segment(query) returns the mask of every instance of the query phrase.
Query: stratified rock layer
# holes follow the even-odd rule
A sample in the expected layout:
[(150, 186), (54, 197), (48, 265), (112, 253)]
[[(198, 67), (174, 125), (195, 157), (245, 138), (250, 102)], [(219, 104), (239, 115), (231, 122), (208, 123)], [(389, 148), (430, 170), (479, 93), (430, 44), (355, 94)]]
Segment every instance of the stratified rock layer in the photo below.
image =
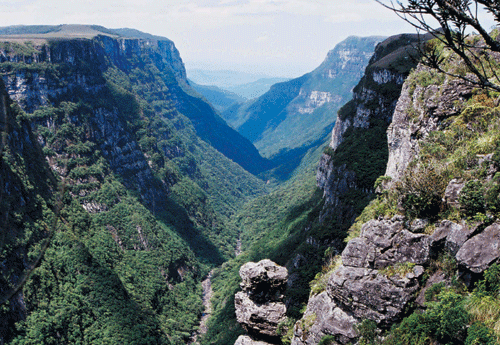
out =
[[(367, 319), (383, 324), (388, 324), (400, 318), (407, 304), (415, 298), (415, 293), (420, 288), (419, 277), (425, 272), (422, 265), (429, 264), (431, 243), (428, 235), (411, 233), (405, 227), (403, 217), (397, 216), (390, 219), (373, 220), (364, 224), (359, 238), (352, 239), (342, 253), (343, 264), (330, 275), (325, 292), (311, 298), (303, 318), (295, 325), (292, 345), (308, 345), (317, 344), (324, 335), (334, 336), (336, 341), (345, 344), (357, 337), (354, 326), (362, 320)], [(383, 270), (392, 267), (396, 273), (390, 275)]]
[(270, 260), (265, 259), (257, 263), (251, 262), (244, 265), (240, 269), (240, 275), (242, 279), (241, 288), (243, 290), (235, 295), (235, 308), (237, 320), (247, 331), (256, 337), (278, 337), (277, 331), (278, 325), (286, 320), (286, 307), (282, 300), (287, 281), (288, 273), (286, 268), (277, 265)]

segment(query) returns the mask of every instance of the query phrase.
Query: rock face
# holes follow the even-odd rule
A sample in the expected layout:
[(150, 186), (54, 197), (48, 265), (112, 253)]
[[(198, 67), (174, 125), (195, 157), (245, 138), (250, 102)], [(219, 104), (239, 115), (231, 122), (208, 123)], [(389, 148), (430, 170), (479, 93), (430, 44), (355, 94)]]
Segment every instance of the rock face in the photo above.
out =
[(403, 262), (413, 263), (419, 265), (424, 265), (428, 263), (430, 259), (430, 245), (429, 236), (421, 234), (415, 234), (410, 232), (404, 228), (403, 217), (396, 217), (390, 220), (372, 220), (364, 224), (362, 228), (360, 237), (354, 239), (350, 241), (342, 253), (342, 261), (345, 266), (364, 268), (369, 268), (380, 269), (398, 264)]
[[(385, 135), (380, 135), (391, 122), (394, 110), (404, 82), (414, 64), (408, 62), (408, 52), (412, 52), (411, 43), (417, 41), (417, 37), (412, 35), (399, 35), (387, 39), (377, 46), (361, 80), (354, 89), (353, 99), (342, 107), (338, 113), (329, 147), (329, 153), (322, 156), (317, 170), (317, 182), (324, 195), (325, 203), (321, 216), (322, 220), (332, 216), (339, 223), (351, 224), (357, 215), (355, 209), (348, 200), (344, 200), (349, 193), (366, 196), (374, 193), (373, 187), (374, 181), (359, 181), (354, 165), (359, 163), (352, 161), (344, 163), (336, 163), (333, 157), (336, 153), (349, 151), (350, 146), (340, 147), (347, 137), (356, 135), (355, 130), (364, 129), (374, 131), (379, 128), (378, 136), (382, 136), (380, 147), (375, 146), (369, 148), (372, 160), (385, 161), (378, 166), (380, 171), (375, 178), (383, 174), (387, 153), (385, 141)], [(402, 66), (406, 64), (405, 68), (394, 68), (400, 61)]]
[(458, 201), (459, 199), (460, 193), (463, 188), (465, 185), (464, 181), (463, 181), (459, 179), (452, 179), (449, 183), (445, 191), (443, 201), (449, 205), (457, 208), (460, 206)]
[(432, 247), (436, 248), (443, 247), (447, 250), (453, 255), (455, 255), (463, 244), (473, 235), (477, 228), (476, 226), (469, 226), (464, 223), (460, 224), (455, 223), (448, 220), (443, 220), (439, 225), (431, 236), (430, 238), (432, 245)]
[[(429, 263), (431, 242), (428, 235), (414, 234), (405, 229), (402, 216), (389, 219), (372, 220), (363, 225), (360, 237), (350, 241), (342, 253), (342, 265), (332, 273), (329, 278), (326, 291), (310, 299), (304, 317), (295, 325), (292, 345), (317, 344), (323, 335), (332, 335), (339, 342), (345, 344), (356, 338), (355, 325), (365, 319), (372, 320), (380, 324), (388, 324), (400, 318), (407, 304), (415, 298), (415, 293), (420, 287), (419, 278), (424, 272), (423, 266)], [(390, 268), (394, 270), (395, 274), (390, 274)]]
[(466, 241), (457, 253), (456, 256), (457, 262), (465, 267), (475, 273), (482, 273), (494, 262), (500, 258), (500, 224), (496, 223), (489, 226), (482, 232)]
[(359, 322), (359, 320), (343, 311), (332, 299), (327, 292), (323, 292), (309, 299), (307, 307), (302, 320), (295, 325), (294, 330), (294, 335), (291, 345), (304, 345), (302, 344), (313, 345), (318, 344), (322, 337), (326, 335), (336, 335), (342, 343), (346, 343), (351, 339), (357, 336), (354, 326)]
[(242, 280), (240, 286), (244, 292), (254, 301), (258, 303), (271, 302), (279, 301), (283, 298), (283, 294), (286, 288), (288, 273), (286, 268), (277, 265), (270, 260), (266, 259), (257, 263), (249, 262), (241, 267), (239, 273)]
[(257, 263), (250, 262), (244, 265), (240, 268), (240, 275), (243, 281), (240, 285), (243, 290), (235, 295), (235, 305), (237, 321), (251, 334), (257, 337), (278, 337), (276, 332), (279, 324), (286, 320), (286, 305), (282, 302), (283, 297), (283, 293), (286, 287), (288, 273), (286, 268), (277, 265), (269, 260), (263, 260)]
[(263, 341), (255, 340), (248, 336), (242, 335), (243, 336), (239, 336), (234, 345), (271, 345), (268, 343)]
[[(466, 100), (471, 96), (472, 87), (461, 81), (445, 79), (436, 82), (440, 86), (432, 84), (423, 88), (411, 79), (405, 83), (395, 109), (392, 122), (387, 131), (389, 147), (389, 156), (385, 175), (390, 177), (394, 180), (399, 180), (408, 165), (419, 153), (419, 140), (426, 137), (429, 133), (438, 129), (443, 119), (460, 113)], [(420, 74), (429, 74), (436, 78), (444, 78), (426, 67), (419, 65), (413, 75), (413, 79)], [(454, 201), (451, 188), (448, 193)], [(458, 192), (457, 185), (454, 189)]]
[[(255, 173), (267, 168), (267, 161), (260, 156), (256, 148), (221, 119), (208, 103), (191, 95), (193, 91), (187, 82), (184, 64), (173, 42), (165, 38), (144, 39), (134, 38), (118, 38), (100, 35), (88, 40), (59, 40), (37, 48), (38, 52), (28, 56), (13, 54), (5, 50), (0, 51), (0, 62), (22, 62), (33, 65), (46, 64), (67, 68), (72, 72), (60, 79), (48, 73), (28, 73), (20, 71), (3, 76), (10, 96), (22, 106), (24, 110), (30, 113), (42, 106), (50, 105), (49, 100), (76, 91), (98, 94), (103, 91), (106, 81), (102, 74), (112, 68), (128, 73), (149, 65), (162, 74), (164, 86), (156, 85), (156, 96), (159, 101), (166, 102), (190, 119), (199, 137), (211, 144), (217, 150), (249, 171)], [(146, 93), (151, 94), (150, 85), (140, 85), (136, 90), (142, 96)]]
[(367, 319), (382, 323), (387, 324), (398, 319), (407, 303), (414, 297), (414, 294), (419, 288), (418, 278), (424, 271), (421, 266), (416, 266), (408, 273), (402, 277), (396, 275), (389, 277), (381, 273), (380, 271), (367, 268), (359, 268), (342, 266), (331, 275), (329, 280), (327, 290), (331, 297), (352, 312), (358, 319)]
[(3, 307), (0, 325), (0, 344), (9, 343), (12, 335), (10, 329), (15, 327), (15, 323), (25, 319), (28, 313), (23, 294), (21, 289), (17, 289), (28, 276), (29, 272), (35, 268), (39, 259), (38, 255), (49, 237), (52, 212), (52, 200), (57, 190), (57, 183), (55, 177), (51, 172), (40, 147), (28, 121), (20, 117), (21, 112), (17, 111), (7, 93), (3, 82), (0, 78), (0, 132), (2, 137), (0, 147), (0, 253), (2, 260), (0, 266), (0, 303)]
[(423, 306), (425, 290), (438, 282), (449, 284), (449, 279), (440, 271), (435, 272), (423, 288), (420, 284), (420, 278), (431, 261), (431, 255), (444, 250), (455, 256), (457, 262), (463, 269), (476, 273), (482, 273), (493, 263), (500, 259), (500, 225), (496, 223), (480, 231), (477, 225), (458, 224), (447, 220), (440, 222), (432, 235), (414, 234), (405, 227), (410, 226), (401, 215), (389, 219), (371, 220), (362, 226), (360, 236), (351, 240), (342, 253), (342, 265), (331, 274), (325, 291), (310, 298), (304, 317), (295, 324), (292, 345), (316, 345), (324, 335), (334, 336), (337, 342), (347, 344), (357, 337), (355, 325), (365, 319), (371, 320), (382, 326), (388, 326), (400, 319), (408, 303), (414, 301)]
[[(263, 183), (197, 136), (196, 126), (214, 137), (219, 136), (225, 149), (249, 162), (253, 161), (243, 147), (248, 144), (258, 157), (256, 149), (221, 120), (206, 102), (188, 94), (182, 62), (171, 42), (154, 39), (117, 38), (97, 36), (91, 39), (57, 39), (39, 44), (4, 42), (0, 45), (1, 97), (0, 118), (1, 134), (0, 215), (2, 231), (0, 250), (0, 296), (9, 296), (35, 265), (37, 257), (43, 250), (57, 217), (51, 213), (58, 203), (59, 190), (64, 190), (64, 203), (71, 203), (62, 216), (64, 227), (74, 234), (70, 241), (51, 241), (52, 254), (43, 256), (42, 265), (61, 261), (58, 253), (66, 253), (65, 247), (77, 242), (82, 251), (66, 254), (82, 264), (93, 266), (115, 292), (99, 299), (119, 314), (129, 305), (137, 306), (137, 312), (130, 313), (131, 326), (152, 330), (151, 337), (160, 337), (156, 326), (142, 328), (141, 322), (156, 324), (156, 313), (144, 319), (142, 304), (149, 298), (130, 304), (135, 294), (142, 294), (141, 280), (156, 281), (149, 297), (162, 295), (182, 281), (194, 290), (198, 278), (186, 281), (186, 274), (197, 270), (200, 252), (217, 265), (225, 259), (215, 246), (212, 235), (223, 232), (224, 220), (219, 216), (230, 207), (213, 207), (218, 200), (228, 197), (237, 202)], [(0, 336), (16, 336), (15, 322), (29, 315), (40, 315), (48, 305), (38, 304), (48, 292), (35, 295), (16, 293), (11, 300), (12, 317), (6, 317), (5, 307), (1, 312)], [(39, 279), (41, 286), (53, 274), (72, 282), (74, 288), (84, 281), (73, 279), (76, 275), (90, 277), (85, 270), (58, 268)], [(91, 328), (95, 331), (118, 314), (101, 313), (81, 329), (86, 332)], [(113, 270), (126, 262), (131, 269), (125, 271), (131, 279), (126, 287), (119, 278), (123, 271)], [(100, 251), (104, 242), (110, 265), (104, 270), (97, 269), (102, 264)], [(71, 288), (50, 290), (51, 296), (70, 296)], [(124, 327), (110, 336), (134, 344), (122, 336), (131, 329)], [(172, 304), (164, 299), (153, 303), (160, 308), (170, 308)], [(66, 341), (69, 329), (57, 333), (61, 343)], [(146, 255), (152, 260), (147, 263), (156, 269), (143, 271)], [(174, 329), (171, 336), (185, 340), (187, 332), (178, 335)], [(87, 233), (93, 228), (96, 242), (91, 243)], [(6, 110), (13, 110), (5, 131)], [(133, 260), (125, 253), (138, 253), (137, 260)], [(196, 317), (197, 312), (187, 307), (187, 314)], [(242, 182), (248, 178), (256, 182), (253, 186)], [(95, 291), (90, 289), (84, 298), (92, 296)], [(8, 101), (9, 95), (19, 104)], [(139, 338), (143, 333), (131, 331)], [(50, 334), (53, 323), (45, 330)], [(55, 175), (61, 176), (60, 186)], [(5, 165), (10, 158), (13, 164)]]

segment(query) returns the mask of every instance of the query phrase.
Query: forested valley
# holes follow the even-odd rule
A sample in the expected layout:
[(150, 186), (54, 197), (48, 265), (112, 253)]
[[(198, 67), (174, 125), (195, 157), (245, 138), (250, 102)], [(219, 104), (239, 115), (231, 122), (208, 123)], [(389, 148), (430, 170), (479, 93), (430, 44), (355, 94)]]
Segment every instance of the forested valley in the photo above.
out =
[(492, 86), (473, 75), (461, 56), (441, 36), (404, 34), (387, 37), (349, 37), (332, 48), (321, 65), (303, 76), (274, 84), (266, 93), (249, 100), (216, 88), (197, 85), (189, 80), (180, 54), (172, 40), (131, 29), (110, 29), (93, 25), (0, 27), (0, 155), (0, 344), (105, 344), (294, 345), (363, 344), (416, 345), (439, 344), (493, 345), (500, 344), (500, 124), (499, 91), (494, 87), (500, 58), (486, 37), (498, 42), (498, 30), (465, 37), (471, 63), (481, 66)]

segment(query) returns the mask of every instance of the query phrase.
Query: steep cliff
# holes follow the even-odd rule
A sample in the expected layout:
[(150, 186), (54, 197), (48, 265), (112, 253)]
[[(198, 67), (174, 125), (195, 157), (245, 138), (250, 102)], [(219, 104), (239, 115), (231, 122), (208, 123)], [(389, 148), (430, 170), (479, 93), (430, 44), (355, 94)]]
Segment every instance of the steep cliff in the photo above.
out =
[(223, 117), (244, 136), (252, 141), (264, 156), (272, 158), (275, 164), (286, 166), (282, 169), (285, 176), (296, 167), (309, 149), (323, 145), (326, 135), (330, 132), (335, 121), (335, 113), (352, 95), (352, 89), (359, 80), (373, 52), (375, 45), (383, 39), (379, 37), (349, 37), (329, 52), (324, 62), (315, 70), (298, 78), (285, 82), (276, 84), (266, 93), (258, 98), (223, 113)]
[[(385, 176), (380, 181), (379, 194), (363, 211), (349, 231), (349, 240), (341, 255), (312, 281), (312, 291), (305, 314), (295, 325), (292, 345), (352, 343), (407, 344), (412, 343), (497, 344), (500, 338), (498, 313), (488, 312), (499, 307), (500, 251), (499, 215), (497, 207), (499, 198), (498, 150), (499, 120), (497, 93), (485, 90), (420, 65), (406, 78), (387, 133), (389, 156)], [(452, 53), (443, 60), (447, 69), (464, 68)], [(335, 140), (331, 144), (338, 151), (349, 139), (345, 134), (338, 145)], [(491, 54), (497, 62), (500, 56)]]
[(353, 98), (340, 109), (333, 130), (330, 144), (321, 158), (317, 173), (318, 186), (323, 190), (325, 203), (321, 217), (337, 223), (339, 227), (346, 229), (352, 224), (355, 218), (373, 197), (375, 180), (385, 171), (388, 153), (387, 148), (386, 130), (391, 121), (402, 86), (411, 69), (416, 66), (415, 57), (417, 53), (413, 45), (419, 41), (418, 35), (403, 35), (388, 38), (377, 46), (363, 77), (354, 89)]
[(3, 81), (0, 80), (0, 131), (1, 135), (0, 152), (0, 198), (1, 202), (0, 213), (1, 222), (0, 227), (0, 303), (8, 305), (0, 311), (0, 317), (2, 321), (0, 328), (0, 343), (10, 340), (9, 331), (16, 323), (26, 318), (27, 312), (21, 287), (25, 280), (29, 278), (29, 274), (38, 263), (50, 239), (54, 234), (54, 214), (58, 208), (56, 197), (58, 191), (57, 182), (43, 156), (41, 147), (38, 145), (36, 137), (32, 132), (29, 122), (8, 97)]
[[(34, 258), (44, 244), (43, 238), (56, 232), (39, 266), (23, 286), (18, 308), (12, 307), (3, 340), (15, 338), (18, 343), (41, 343), (40, 339), (52, 337), (58, 342), (160, 344), (167, 343), (182, 344), (192, 335), (202, 311), (199, 282), (209, 268), (234, 255), (237, 230), (226, 223), (228, 215), (247, 198), (264, 191), (263, 183), (223, 154), (241, 156), (249, 169), (260, 169), (254, 159), (262, 160), (253, 146), (223, 122), (209, 105), (195, 95), (188, 86), (182, 61), (172, 41), (142, 34), (140, 38), (126, 38), (99, 27), (64, 27), (43, 33), (36, 27), (30, 37), (8, 36), (0, 46), (0, 68), (7, 93), (17, 106), (20, 121), (24, 119), (17, 132), (34, 131), (33, 135), (17, 135), (12, 146), (37, 149), (38, 156), (22, 159), (20, 164), (33, 164), (38, 170), (48, 165), (60, 182), (46, 183), (54, 190), (61, 186), (64, 205), (60, 213), (57, 231), (44, 219), (50, 216), (53, 191), (32, 198), (37, 211), (28, 211), (36, 225), (24, 232), (22, 241), (15, 239), (16, 231), (7, 234), (5, 250), (11, 251), (13, 240), (19, 247), (13, 256)], [(21, 263), (2, 260), (2, 279), (15, 285), (32, 261)], [(34, 186), (27, 189), (45, 188), (46, 175), (33, 176), (17, 168), (15, 178)], [(23, 218), (22, 204), (18, 214), (5, 207), (15, 206), (17, 201), (2, 197), (2, 215)], [(67, 31), (84, 30), (83, 38), (67, 38), (62, 34)], [(9, 182), (1, 193), (13, 194), (10, 188), (20, 188)], [(210, 144), (223, 146), (220, 153)], [(127, 31), (127, 35), (140, 35), (134, 31)]]

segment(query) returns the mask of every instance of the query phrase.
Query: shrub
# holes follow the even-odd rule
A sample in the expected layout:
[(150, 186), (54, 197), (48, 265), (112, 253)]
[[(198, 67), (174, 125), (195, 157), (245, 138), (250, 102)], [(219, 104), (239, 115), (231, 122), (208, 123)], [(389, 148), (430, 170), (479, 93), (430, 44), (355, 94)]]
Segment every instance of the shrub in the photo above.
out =
[(403, 277), (407, 274), (413, 272), (415, 265), (414, 263), (406, 262), (404, 263), (396, 263), (398, 264), (392, 266), (388, 266), (381, 270), (380, 271), (381, 274), (384, 274), (389, 277), (396, 275)]
[[(481, 334), (485, 333), (479, 329), (479, 325), (481, 325), (488, 328), (495, 337), (500, 341), (500, 264), (496, 263), (491, 266), (484, 274), (484, 279), (478, 282), (466, 305), (473, 321), (478, 324), (478, 330), (473, 332), (478, 334), (476, 335), (471, 335), (471, 330), (469, 330), (469, 336), (478, 338), (479, 339), (485, 339)], [(486, 342), (480, 342), (483, 340), (477, 340), (479, 344), (489, 344)], [(471, 345), (474, 338), (471, 338)]]
[(291, 318), (287, 317), (286, 320), (280, 323), (277, 328), (277, 333), (281, 338), (281, 342), (286, 345), (291, 343), (291, 341), (293, 337), (293, 330), (296, 320), (296, 319)]
[(486, 326), (480, 322), (475, 322), (468, 330), (468, 335), (465, 341), (465, 345), (497, 345), (496, 340), (494, 336), (490, 330)]
[(331, 335), (326, 335), (322, 337), (318, 344), (319, 345), (331, 345), (336, 344), (335, 339), (335, 337)]
[(365, 320), (358, 325), (357, 324), (356, 329), (360, 337), (360, 341), (359, 344), (362, 345), (369, 345), (376, 344), (377, 334), (377, 323), (371, 320)]
[(442, 196), (447, 185), (447, 181), (444, 177), (442, 172), (432, 165), (417, 164), (409, 166), (401, 182), (396, 187), (401, 196), (401, 204), (404, 209), (406, 217), (410, 219), (419, 218), (432, 218), (438, 215), (442, 208)]
[(481, 183), (477, 180), (471, 180), (466, 183), (460, 194), (459, 200), (461, 208), (462, 213), (470, 218), (480, 212), (484, 214), (485, 208), (485, 199), (483, 195), (483, 187)]
[(429, 288), (425, 291), (425, 298), (426, 302), (435, 301), (437, 296), (445, 286), (444, 282), (441, 282), (434, 284)]
[(496, 213), (500, 212), (500, 173), (496, 173), (495, 176), (491, 182), (491, 183), (485, 194), (485, 198), (486, 206), (487, 210), (495, 214)]
[(469, 314), (464, 307), (464, 297), (448, 289), (443, 289), (437, 296), (437, 302), (428, 302), (428, 308), (424, 313), (416, 312), (405, 318), (400, 325), (392, 329), (384, 344), (391, 345), (426, 345), (432, 343), (432, 340), (437, 340), (441, 343), (448, 344), (462, 343), (469, 318)]

